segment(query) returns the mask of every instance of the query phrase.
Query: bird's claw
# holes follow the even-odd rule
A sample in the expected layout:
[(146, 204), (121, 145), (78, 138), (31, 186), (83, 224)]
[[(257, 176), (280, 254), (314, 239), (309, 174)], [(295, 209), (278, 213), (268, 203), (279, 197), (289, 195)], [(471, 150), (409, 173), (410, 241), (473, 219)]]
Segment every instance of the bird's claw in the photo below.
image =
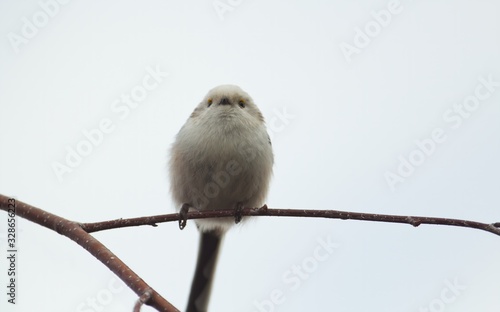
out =
[(180, 230), (183, 230), (185, 227), (187, 223), (187, 215), (189, 211), (190, 206), (187, 204), (183, 204), (179, 212), (179, 226)]
[(240, 203), (239, 202), (236, 206), (235, 213), (235, 224), (238, 224), (242, 219), (242, 215), (243, 205)]

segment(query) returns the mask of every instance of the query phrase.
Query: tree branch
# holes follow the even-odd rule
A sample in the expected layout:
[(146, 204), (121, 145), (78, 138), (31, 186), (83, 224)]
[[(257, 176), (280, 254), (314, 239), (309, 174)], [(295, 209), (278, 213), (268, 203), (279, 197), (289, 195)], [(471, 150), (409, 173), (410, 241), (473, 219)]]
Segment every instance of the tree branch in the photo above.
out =
[[(378, 214), (352, 212), (332, 210), (281, 209), (271, 209), (266, 206), (259, 208), (245, 208), (241, 210), (241, 216), (267, 216), (290, 217), (329, 218), (334, 219), (368, 221), (409, 224), (416, 227), (422, 224), (454, 226), (461, 227), (472, 228), (486, 231), (500, 236), (500, 222), (491, 224), (465, 220), (434, 217), (410, 216)], [(159, 223), (178, 221), (181, 216), (177, 213), (162, 215), (124, 219), (119, 219), (107, 221), (81, 224), (82, 228), (90, 233), (110, 229), (135, 226), (148, 225), (155, 226)], [(190, 210), (187, 214), (187, 219), (235, 217), (235, 210), (231, 209), (229, 210), (203, 211)]]
[[(79, 223), (71, 221), (16, 200), (16, 215), (55, 231), (71, 239), (84, 248), (93, 255), (112, 271), (132, 289), (139, 297), (133, 311), (139, 311), (144, 302), (159, 311), (179, 311), (154, 290), (115, 255), (89, 233), (110, 229), (146, 225), (157, 226), (158, 223), (178, 221), (183, 217), (178, 213), (126, 219), (120, 219), (91, 223)], [(269, 209), (266, 205), (260, 208), (243, 208), (235, 213), (235, 209), (211, 211), (203, 211), (191, 210), (185, 215), (185, 219), (217, 218), (241, 216), (267, 216), (324, 218), (410, 224), (415, 227), (424, 224), (453, 226), (480, 229), (500, 236), (500, 222), (490, 224), (473, 221), (445, 218), (378, 214), (351, 212), (331, 210), (281, 209)], [(0, 210), (9, 211), (9, 198), (0, 194)]]
[[(15, 209), (16, 215), (55, 231), (60, 234), (69, 238), (74, 241), (85, 249), (100, 261), (119, 277), (123, 281), (143, 300), (148, 299), (146, 303), (159, 311), (172, 312), (180, 311), (177, 309), (154, 290), (124, 263), (100, 242), (81, 228), (80, 224), (63, 218), (27, 204), (16, 200)], [(9, 198), (0, 194), (0, 210), (9, 211)]]

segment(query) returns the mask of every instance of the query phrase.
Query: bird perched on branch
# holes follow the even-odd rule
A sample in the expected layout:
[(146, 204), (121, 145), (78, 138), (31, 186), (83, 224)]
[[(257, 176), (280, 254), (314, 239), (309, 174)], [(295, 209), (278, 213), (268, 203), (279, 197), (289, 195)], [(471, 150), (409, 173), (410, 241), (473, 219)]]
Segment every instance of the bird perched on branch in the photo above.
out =
[(181, 214), (186, 213), (188, 209), (209, 210), (235, 209), (235, 219), (229, 218), (197, 219), (196, 223), (201, 235), (197, 263), (186, 312), (195, 312), (207, 311), (211, 288), (222, 238), (227, 230), (241, 219), (237, 212), (244, 207), (259, 207), (263, 205), (267, 194), (274, 160), (271, 144), (262, 114), (249, 95), (236, 85), (222, 85), (212, 89), (195, 109), (177, 135), (171, 150), (170, 167), (170, 179), (172, 196)]

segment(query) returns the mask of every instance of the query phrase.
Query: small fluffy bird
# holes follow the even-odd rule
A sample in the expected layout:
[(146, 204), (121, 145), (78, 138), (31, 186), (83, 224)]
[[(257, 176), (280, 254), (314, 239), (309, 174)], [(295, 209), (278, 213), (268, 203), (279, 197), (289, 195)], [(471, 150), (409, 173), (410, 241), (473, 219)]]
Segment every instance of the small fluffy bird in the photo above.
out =
[[(210, 90), (203, 100), (195, 109), (177, 135), (171, 150), (170, 166), (170, 178), (172, 198), (181, 212), (187, 208), (199, 210), (211, 210), (240, 209), (244, 207), (261, 207), (264, 203), (267, 194), (274, 161), (271, 143), (265, 125), (263, 115), (247, 93), (236, 85), (221, 85)], [(195, 219), (201, 235), (197, 263), (186, 312), (207, 311), (211, 288), (221, 241), (224, 234), (235, 222), (234, 218)]]

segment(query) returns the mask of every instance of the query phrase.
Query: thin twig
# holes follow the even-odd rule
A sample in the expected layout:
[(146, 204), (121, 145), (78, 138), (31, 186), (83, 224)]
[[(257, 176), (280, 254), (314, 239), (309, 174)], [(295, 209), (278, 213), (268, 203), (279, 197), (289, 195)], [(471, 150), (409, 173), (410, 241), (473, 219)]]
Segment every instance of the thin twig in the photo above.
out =
[[(267, 216), (290, 217), (327, 218), (335, 219), (398, 223), (409, 224), (416, 227), (422, 224), (454, 226), (461, 227), (472, 228), (486, 231), (500, 236), (500, 222), (491, 224), (465, 220), (434, 217), (410, 216), (378, 214), (352, 212), (332, 210), (281, 209), (271, 209), (265, 206), (260, 208), (245, 208), (241, 210), (241, 216)], [(159, 215), (126, 219), (119, 219), (107, 221), (81, 224), (82, 228), (89, 233), (110, 229), (146, 225), (156, 226), (158, 223), (178, 221), (180, 217), (178, 213), (173, 214)], [(234, 217), (235, 211), (231, 209), (229, 210), (199, 211), (194, 210), (190, 211), (186, 214), (187, 219)]]
[[(147, 291), (151, 291), (151, 298), (146, 303), (159, 311), (172, 312), (179, 312), (176, 308), (155, 291), (123, 262), (100, 242), (80, 227), (79, 223), (74, 222), (50, 213), (17, 200), (15, 200), (15, 209), (16, 215), (55, 231), (60, 234), (69, 238), (84, 248), (117, 275), (130, 288), (140, 297)], [(0, 210), (9, 211), (9, 198), (0, 194)]]

